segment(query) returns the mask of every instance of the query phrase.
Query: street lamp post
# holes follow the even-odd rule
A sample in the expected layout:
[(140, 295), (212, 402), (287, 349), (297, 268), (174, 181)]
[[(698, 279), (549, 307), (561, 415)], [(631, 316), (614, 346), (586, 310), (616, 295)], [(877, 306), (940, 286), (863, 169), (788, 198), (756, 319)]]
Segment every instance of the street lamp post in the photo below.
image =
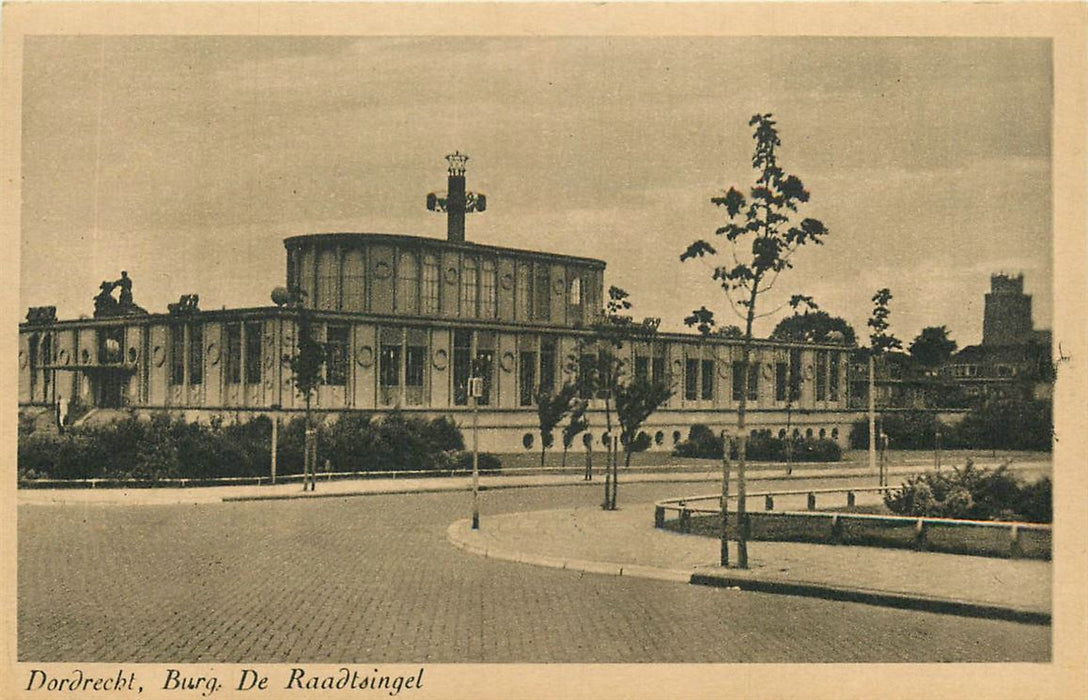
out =
[(473, 438), (472, 475), (472, 487), (473, 491), (472, 508), (472, 530), (479, 530), (479, 480), (478, 457), (478, 403), (483, 394), (484, 379), (476, 376), (469, 379), (469, 391), (472, 402), (472, 434)]
[(875, 418), (875, 359), (873, 350), (870, 348), (868, 360), (868, 430), (869, 442), (868, 453), (869, 469), (871, 473), (876, 471), (876, 447)]

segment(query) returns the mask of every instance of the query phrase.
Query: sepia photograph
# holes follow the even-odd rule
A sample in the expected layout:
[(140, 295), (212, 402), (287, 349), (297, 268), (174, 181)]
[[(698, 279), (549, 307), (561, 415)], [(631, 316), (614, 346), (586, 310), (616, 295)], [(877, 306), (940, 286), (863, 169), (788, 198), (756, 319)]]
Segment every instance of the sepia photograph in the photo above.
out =
[[(461, 697), (950, 697), (965, 668), (992, 697), (1076, 697), (1083, 688), (1085, 304), (1083, 93), (1084, 7), (960, 6), (981, 30), (949, 32), (918, 6), (900, 7), (917, 30), (851, 23), (852, 8), (754, 5), (346, 5), (342, 9), (247, 3), (210, 8), (141, 5), (68, 7), (34, 3), (4, 8), (5, 205), (12, 287), (5, 299), (13, 353), (6, 383), (12, 484), (5, 497), (9, 611), (6, 691), (18, 697), (378, 696)], [(914, 685), (893, 687), (872, 674), (836, 687), (836, 673), (875, 674), (879, 663)], [(815, 664), (811, 688), (766, 664)]]

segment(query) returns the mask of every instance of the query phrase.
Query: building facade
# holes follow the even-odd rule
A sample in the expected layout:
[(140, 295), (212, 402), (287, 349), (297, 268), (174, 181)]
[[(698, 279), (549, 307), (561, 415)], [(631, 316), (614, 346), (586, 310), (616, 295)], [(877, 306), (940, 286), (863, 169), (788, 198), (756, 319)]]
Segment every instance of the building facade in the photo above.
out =
[[(485, 380), (478, 412), (482, 449), (500, 453), (539, 448), (535, 392), (552, 391), (574, 377), (577, 356), (603, 306), (605, 261), (536, 251), (511, 249), (463, 241), (463, 218), (459, 240), (452, 228), (447, 240), (372, 233), (333, 233), (296, 236), (286, 240), (286, 287), (299, 292), (300, 305), (201, 311), (192, 296), (170, 306), (169, 313), (149, 313), (132, 305), (130, 281), (127, 303), (116, 309), (104, 283), (93, 319), (58, 320), (48, 307), (32, 309), (19, 332), (19, 403), (25, 413), (52, 411), (74, 400), (102, 416), (129, 409), (143, 415), (167, 410), (195, 421), (217, 416), (234, 421), (258, 414), (289, 414), (304, 409), (284, 358), (294, 352), (299, 316), (306, 313), (326, 351), (322, 382), (313, 398), (313, 408), (323, 413), (405, 411), (428, 417), (451, 416), (463, 426), (469, 422), (468, 380), (474, 371)], [(858, 412), (848, 407), (847, 349), (838, 345), (803, 345), (757, 340), (747, 387), (741, 386), (741, 340), (655, 332), (644, 340), (628, 343), (619, 350), (630, 373), (671, 383), (674, 397), (643, 426), (656, 449), (670, 449), (697, 422), (726, 430), (735, 424), (737, 402), (747, 392), (750, 429), (845, 440)], [(594, 450), (606, 439), (601, 400), (591, 399), (589, 441)]]

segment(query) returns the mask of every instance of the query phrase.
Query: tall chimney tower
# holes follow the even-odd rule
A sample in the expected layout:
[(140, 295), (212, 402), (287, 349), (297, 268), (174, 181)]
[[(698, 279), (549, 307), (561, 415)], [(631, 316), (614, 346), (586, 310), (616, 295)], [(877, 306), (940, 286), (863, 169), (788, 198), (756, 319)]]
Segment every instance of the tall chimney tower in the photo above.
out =
[(455, 152), (455, 154), (445, 156), (449, 164), (448, 171), (448, 189), (446, 209), (447, 213), (447, 235), (449, 241), (464, 242), (465, 236), (466, 192), (465, 165), (469, 156)]
[(465, 213), (482, 212), (486, 210), (486, 195), (466, 191), (465, 165), (469, 157), (458, 151), (445, 157), (448, 162), (448, 189), (445, 197), (441, 197), (434, 193), (427, 194), (427, 209), (433, 211), (447, 213), (447, 236), (449, 241), (465, 242)]

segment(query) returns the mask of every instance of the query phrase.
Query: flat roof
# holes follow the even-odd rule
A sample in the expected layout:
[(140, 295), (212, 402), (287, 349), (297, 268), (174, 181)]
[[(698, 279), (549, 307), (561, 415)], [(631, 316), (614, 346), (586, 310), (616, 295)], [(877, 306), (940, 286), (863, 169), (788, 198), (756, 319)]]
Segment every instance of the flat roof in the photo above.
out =
[(356, 242), (421, 245), (439, 249), (508, 254), (524, 257), (534, 257), (565, 262), (573, 262), (591, 267), (603, 269), (606, 265), (605, 261), (598, 259), (532, 250), (511, 248), (470, 242), (449, 241), (448, 239), (396, 234), (360, 232), (326, 232), (298, 235), (284, 239), (284, 245), (288, 248), (302, 243), (313, 242), (347, 243)]

